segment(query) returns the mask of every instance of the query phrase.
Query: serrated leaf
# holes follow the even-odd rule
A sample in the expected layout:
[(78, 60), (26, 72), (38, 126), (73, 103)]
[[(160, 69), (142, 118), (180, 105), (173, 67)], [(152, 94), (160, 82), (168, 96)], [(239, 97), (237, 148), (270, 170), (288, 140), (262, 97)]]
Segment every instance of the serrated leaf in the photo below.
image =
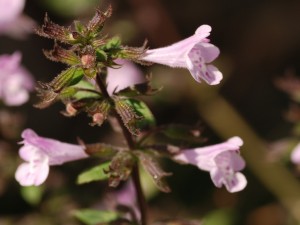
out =
[(42, 27), (36, 29), (36, 33), (41, 36), (56, 40), (60, 41), (60, 42), (72, 44), (72, 43), (74, 40), (71, 33), (70, 29), (59, 25), (54, 23), (51, 21), (50, 20), (47, 14), (46, 14), (44, 18), (44, 23), (42, 26)]
[(74, 26), (76, 31), (81, 34), (84, 34), (86, 30), (86, 28), (81, 22), (76, 20), (75, 22), (74, 20)]
[(165, 177), (168, 176), (173, 175), (170, 173), (168, 173), (162, 170), (157, 160), (150, 152), (140, 151), (135, 151), (134, 153), (138, 158), (145, 171), (147, 171), (152, 178), (157, 188), (162, 191), (167, 193), (171, 191), (170, 187), (168, 185), (164, 180)]
[(141, 119), (142, 118), (138, 116), (135, 111), (131, 104), (125, 99), (116, 98), (115, 101), (115, 108), (117, 112), (120, 116), (124, 124), (130, 133), (134, 135), (139, 135), (141, 131), (138, 126), (137, 121)]
[(42, 198), (44, 191), (44, 187), (42, 186), (28, 186), (26, 187), (22, 187), (21, 190), (21, 194), (24, 200), (32, 205), (36, 205), (39, 204)]
[(97, 99), (101, 98), (101, 93), (95, 90), (94, 86), (89, 82), (84, 80), (80, 80), (76, 85), (70, 86), (66, 88), (61, 92), (60, 97), (63, 99), (69, 99), (71, 98), (75, 100), (79, 100), (89, 98)]
[(155, 126), (155, 119), (152, 113), (145, 103), (139, 100), (126, 98), (116, 98), (115, 101), (115, 106), (116, 110), (121, 117), (125, 125), (131, 133), (135, 135), (139, 135), (141, 131), (144, 131), (150, 129), (150, 128)]
[(79, 58), (75, 53), (74, 51), (65, 49), (55, 43), (54, 48), (51, 50), (43, 50), (44, 55), (49, 59), (56, 62), (61, 62), (71, 66), (76, 65), (77, 65), (80, 63), (80, 59)]
[(109, 40), (107, 42), (102, 48), (105, 50), (115, 49), (120, 47), (121, 43), (121, 41), (120, 37), (116, 36), (114, 37), (113, 37)]
[(91, 209), (84, 209), (80, 210), (76, 210), (73, 214), (74, 216), (83, 223), (87, 225), (93, 225), (106, 224), (116, 220), (119, 218), (119, 214), (117, 212), (111, 211), (103, 211)]
[(69, 67), (69, 68), (63, 71), (50, 82), (51, 83), (45, 84), (50, 88), (52, 88), (54, 92), (59, 92), (64, 88), (68, 86), (74, 85), (80, 81), (82, 79), (83, 75), (83, 71), (81, 68), (73, 67)]
[(80, 174), (77, 178), (77, 184), (81, 184), (88, 183), (94, 181), (106, 180), (109, 176), (108, 175), (105, 171), (108, 171), (109, 169), (110, 162), (107, 162), (100, 165), (94, 167)]
[(141, 130), (145, 130), (155, 126), (155, 119), (152, 113), (146, 104), (142, 101), (135, 99), (127, 99), (127, 100), (139, 117), (141, 117), (142, 118), (137, 121), (137, 125)]
[(112, 13), (112, 8), (110, 5), (107, 10), (104, 12), (99, 11), (97, 8), (96, 13), (92, 19), (89, 22), (87, 26), (87, 28), (90, 32), (95, 34), (96, 35), (102, 30), (104, 23), (106, 20), (106, 19), (110, 17)]
[(106, 52), (98, 48), (96, 51), (97, 61), (98, 62), (106, 62), (107, 61), (107, 57), (108, 57)]

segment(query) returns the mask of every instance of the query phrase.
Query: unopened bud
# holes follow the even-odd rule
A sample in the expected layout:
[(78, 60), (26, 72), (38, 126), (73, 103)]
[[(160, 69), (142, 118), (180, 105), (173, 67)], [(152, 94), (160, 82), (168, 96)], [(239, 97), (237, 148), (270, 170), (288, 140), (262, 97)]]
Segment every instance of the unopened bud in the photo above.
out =
[(67, 103), (66, 106), (66, 112), (68, 116), (75, 116), (77, 112), (77, 110), (73, 107), (71, 103)]
[(103, 124), (104, 120), (105, 119), (103, 114), (99, 112), (98, 112), (94, 114), (93, 113), (92, 119), (93, 117), (93, 125), (97, 125), (101, 126)]
[(82, 55), (81, 58), (81, 63), (84, 68), (89, 68), (93, 67), (95, 60), (95, 56), (88, 54), (84, 54), (86, 55)]

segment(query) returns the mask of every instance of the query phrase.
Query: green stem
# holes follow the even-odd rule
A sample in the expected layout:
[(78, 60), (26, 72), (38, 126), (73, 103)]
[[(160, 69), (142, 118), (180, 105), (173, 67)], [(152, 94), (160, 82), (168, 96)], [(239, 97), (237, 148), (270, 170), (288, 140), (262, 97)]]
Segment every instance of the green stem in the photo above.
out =
[[(137, 162), (136, 164), (132, 170), (132, 177), (136, 192), (137, 198), (138, 203), (141, 215), (141, 225), (146, 225), (147, 223), (147, 208), (146, 201), (142, 188), (141, 184), (139, 170)], [(113, 112), (122, 130), (124, 136), (126, 140), (128, 147), (132, 150), (136, 149), (135, 148), (136, 144), (131, 134), (125, 126), (119, 114), (118, 114), (115, 109)], [(101, 73), (98, 73), (96, 77), (96, 81), (101, 91), (104, 98), (110, 99), (111, 103), (113, 101), (107, 91), (107, 89), (101, 77)]]

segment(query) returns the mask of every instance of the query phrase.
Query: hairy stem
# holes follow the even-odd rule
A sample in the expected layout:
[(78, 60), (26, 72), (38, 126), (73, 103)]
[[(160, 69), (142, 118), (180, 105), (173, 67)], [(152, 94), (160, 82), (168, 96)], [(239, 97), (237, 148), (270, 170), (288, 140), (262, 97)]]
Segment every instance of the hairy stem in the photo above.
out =
[[(147, 207), (145, 197), (142, 188), (140, 180), (140, 176), (137, 162), (136, 164), (132, 170), (132, 176), (136, 192), (139, 207), (141, 215), (141, 225), (146, 225), (147, 223)], [(125, 126), (119, 114), (114, 110), (114, 115), (116, 118), (122, 130), (124, 136), (126, 140), (127, 144), (130, 149), (135, 149), (135, 142), (131, 134)], [(107, 91), (107, 89), (102, 79), (101, 78), (101, 73), (98, 73), (96, 77), (96, 81), (102, 93), (103, 97), (107, 98), (112, 100), (109, 95)]]

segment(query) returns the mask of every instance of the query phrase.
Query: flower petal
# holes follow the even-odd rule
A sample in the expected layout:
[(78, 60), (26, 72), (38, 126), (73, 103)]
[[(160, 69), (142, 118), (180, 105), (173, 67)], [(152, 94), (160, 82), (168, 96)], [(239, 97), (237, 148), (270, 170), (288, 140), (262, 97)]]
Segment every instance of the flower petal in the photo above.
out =
[(210, 63), (214, 60), (219, 56), (220, 52), (219, 48), (212, 44), (208, 43), (198, 43), (194, 48), (198, 50), (203, 58), (205, 62), (206, 63)]
[(234, 171), (239, 171), (245, 168), (245, 163), (244, 159), (240, 156), (238, 152), (232, 151), (227, 151), (219, 154), (214, 158), (215, 163), (217, 167), (222, 168), (225, 170), (231, 169)]
[(195, 80), (200, 83), (201, 79), (205, 80), (208, 84), (213, 85), (219, 84), (223, 77), (221, 72), (215, 67), (211, 65), (206, 66), (204, 55), (209, 60), (213, 59), (216, 55), (217, 54), (216, 49), (213, 50), (214, 52), (209, 53), (209, 51), (205, 51), (203, 52), (201, 51), (203, 43), (195, 45), (191, 50), (190, 50), (186, 56), (186, 61), (187, 67)]
[(142, 73), (137, 66), (131, 62), (127, 60), (123, 60), (119, 59), (115, 62), (120, 65), (121, 65), (121, 67), (116, 69), (110, 68), (108, 68), (107, 83), (107, 90), (110, 95), (123, 89), (136, 84), (145, 82), (146, 80)]
[(31, 145), (25, 145), (21, 147), (19, 151), (19, 154), (22, 159), (28, 162), (33, 158), (34, 158), (35, 155), (38, 150), (37, 148)]
[(29, 186), (33, 185), (37, 186), (43, 183), (46, 179), (49, 173), (49, 165), (45, 162), (40, 162), (42, 163), (37, 163), (33, 165), (32, 163), (24, 163), (19, 166), (15, 174), (15, 179), (23, 186)]
[(205, 24), (203, 25), (202, 25), (199, 27), (197, 29), (195, 33), (195, 34), (199, 35), (203, 35), (203, 39), (204, 38), (210, 35), (211, 30), (212, 30), (211, 26)]
[(247, 183), (247, 181), (245, 177), (242, 173), (239, 172), (230, 177), (224, 177), (223, 173), (218, 169), (216, 168), (210, 172), (211, 178), (215, 186), (220, 188), (224, 184), (227, 190), (232, 193), (237, 192), (242, 190), (246, 187)]
[(291, 154), (291, 161), (296, 164), (300, 163), (300, 143), (298, 144), (297, 144), (295, 148), (293, 150)]
[(85, 152), (83, 146), (71, 144), (66, 143), (58, 141), (54, 139), (46, 138), (38, 136), (34, 131), (30, 129), (27, 129), (23, 131), (22, 136), (24, 139), (23, 143), (26, 145), (30, 145), (35, 147), (45, 154), (49, 157), (49, 165), (59, 165), (69, 161), (72, 161), (80, 159), (87, 158), (88, 156)]

